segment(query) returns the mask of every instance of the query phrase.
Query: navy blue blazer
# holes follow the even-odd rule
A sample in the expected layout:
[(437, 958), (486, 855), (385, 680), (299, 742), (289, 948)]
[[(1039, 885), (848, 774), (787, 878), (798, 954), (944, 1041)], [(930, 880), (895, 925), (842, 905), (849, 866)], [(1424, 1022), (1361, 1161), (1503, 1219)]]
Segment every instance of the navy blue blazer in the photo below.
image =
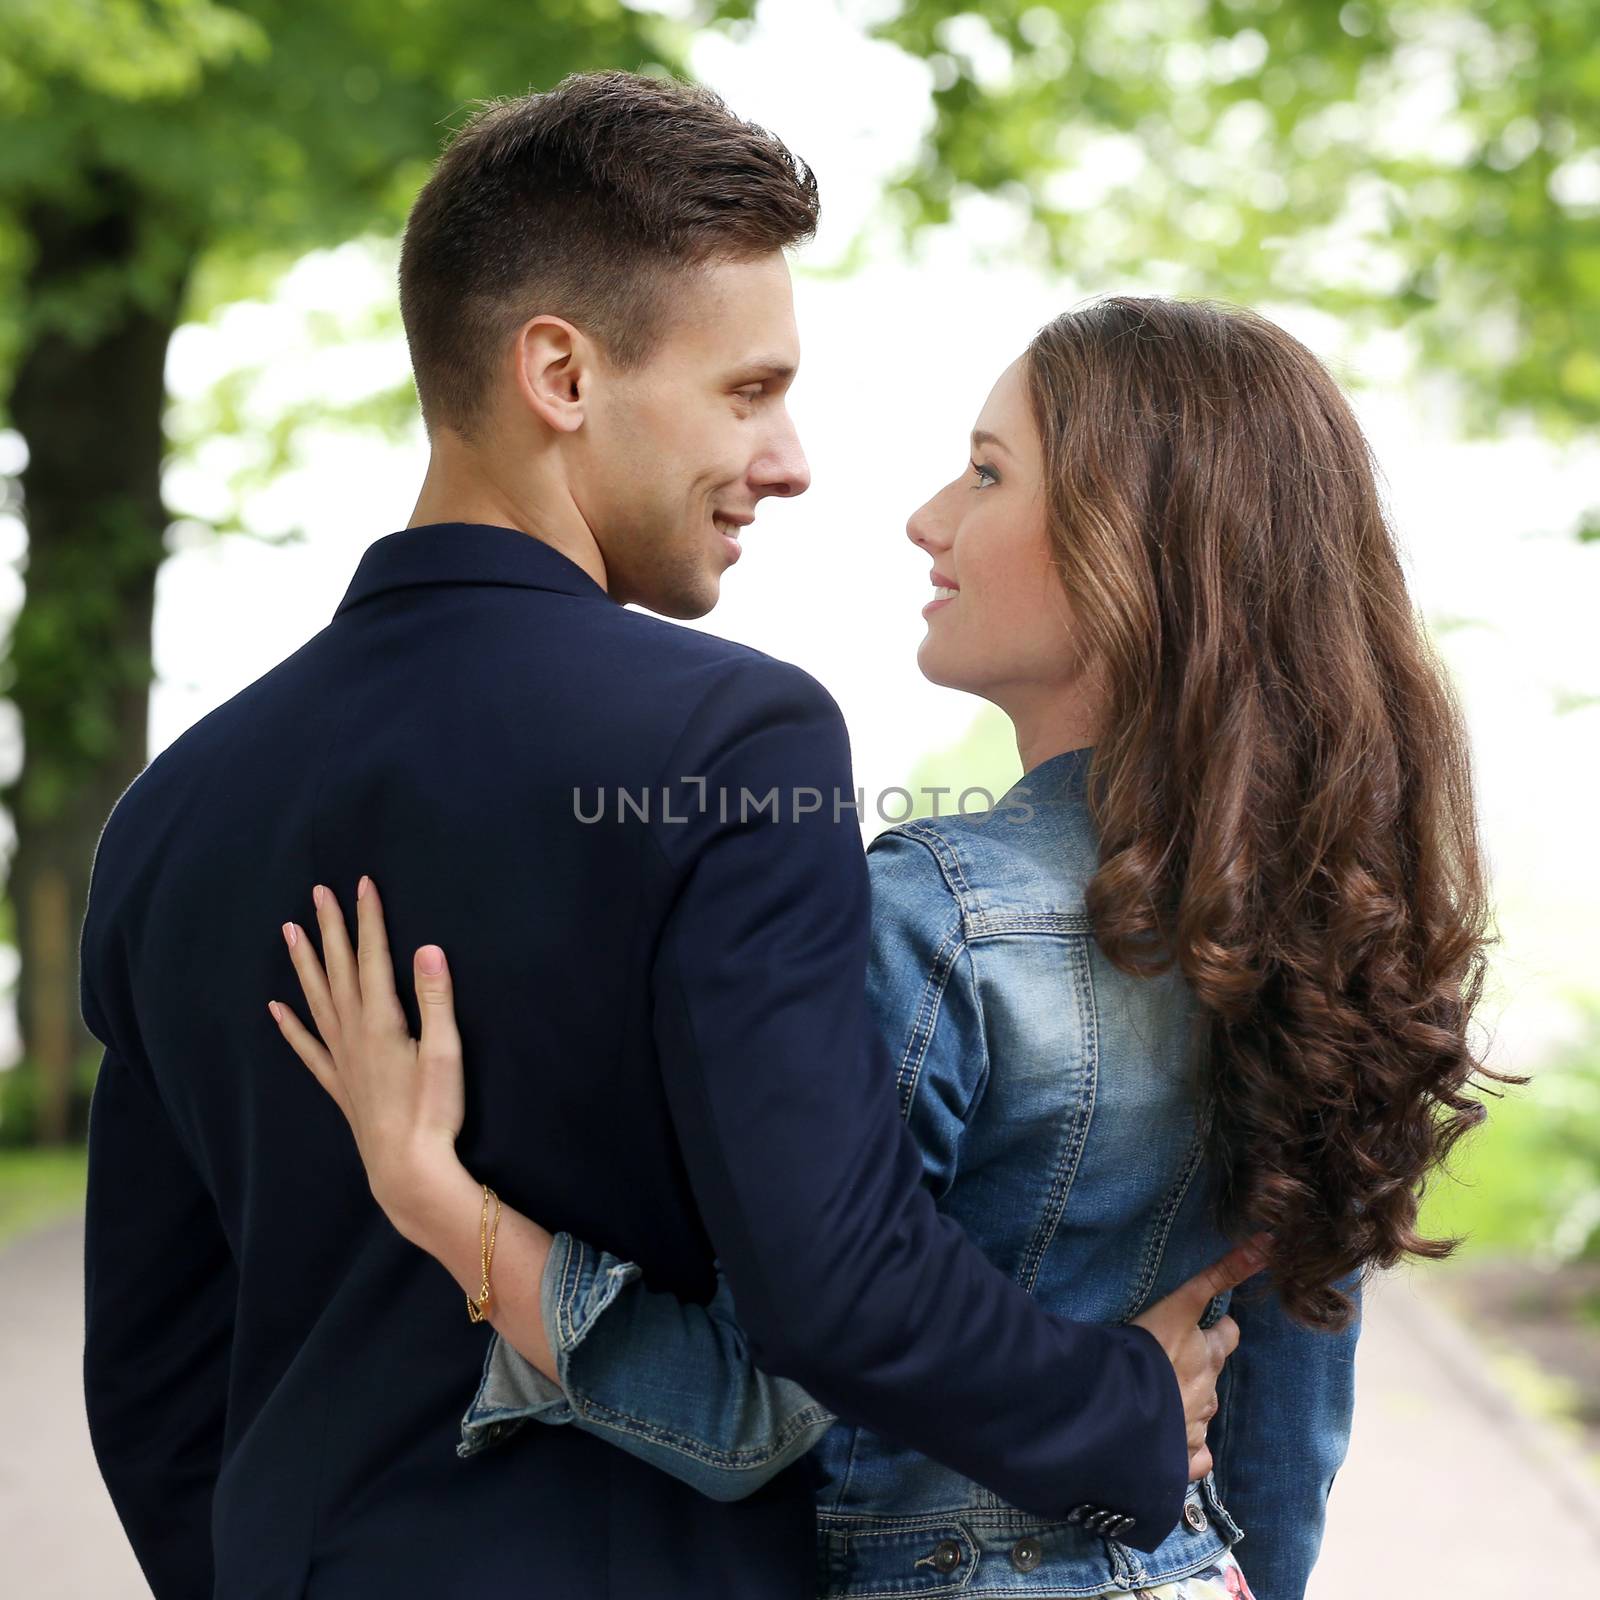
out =
[(538, 1430), (464, 1462), (455, 1448), (489, 1340), (444, 1269), (401, 1239), (374, 1204), (343, 1117), (281, 1040), (265, 1001), (300, 997), (278, 925), (292, 918), (315, 934), (310, 885), (332, 885), (352, 922), (356, 878), (369, 871), (383, 890), (400, 991), (415, 1031), (410, 954), (432, 940), (450, 953), (467, 1068), (463, 1163), (517, 1209), (641, 1264), (652, 1287), (709, 1302), (720, 1257), (758, 1363), (802, 1383), (837, 1413), (935, 1457), (1037, 1515), (1094, 1505), (1133, 1520), (1121, 1539), (1151, 1549), (1179, 1519), (1188, 1465), (1179, 1389), (1161, 1349), (1143, 1329), (1077, 1326), (1045, 1312), (935, 1210), (864, 995), (870, 907), (845, 730), (833, 699), (805, 672), (748, 648), (619, 606), (577, 566), (535, 537), (486, 524), (437, 524), (394, 532), (370, 546), (329, 626), (162, 751), (118, 800), (98, 842), (80, 948), (83, 1015), (105, 1050), (90, 1114), (84, 1381), (92, 1439), (104, 1478), (158, 1600), (439, 1600), (488, 1594), (640, 1600), (809, 1600), (814, 1591), (813, 1499), (799, 1468), (739, 1503), (718, 1502), (575, 1429)]

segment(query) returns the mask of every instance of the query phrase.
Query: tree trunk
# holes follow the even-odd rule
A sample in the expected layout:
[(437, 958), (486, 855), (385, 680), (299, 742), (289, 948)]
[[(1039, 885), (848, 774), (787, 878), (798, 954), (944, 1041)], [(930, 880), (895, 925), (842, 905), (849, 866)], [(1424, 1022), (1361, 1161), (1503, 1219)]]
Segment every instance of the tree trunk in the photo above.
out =
[(57, 202), (32, 206), (24, 219), (38, 252), (26, 286), (31, 313), (65, 290), (97, 282), (100, 312), (87, 338), (47, 317), (22, 350), (9, 403), (29, 451), (22, 482), (28, 539), (24, 604), (10, 640), (7, 688), (21, 716), (24, 757), (20, 777), (3, 792), (18, 833), (8, 883), (21, 959), (18, 1012), (24, 1054), (20, 1069), (35, 1074), (40, 1142), (58, 1142), (75, 1133), (74, 1067), (96, 1044), (79, 1018), (78, 947), (94, 848), (111, 807), (146, 764), (154, 590), (168, 518), (161, 496), (165, 354), (187, 281), (188, 257), (150, 304), (136, 303), (126, 287), (151, 210), (123, 175), (90, 174), (91, 202), (69, 208)]

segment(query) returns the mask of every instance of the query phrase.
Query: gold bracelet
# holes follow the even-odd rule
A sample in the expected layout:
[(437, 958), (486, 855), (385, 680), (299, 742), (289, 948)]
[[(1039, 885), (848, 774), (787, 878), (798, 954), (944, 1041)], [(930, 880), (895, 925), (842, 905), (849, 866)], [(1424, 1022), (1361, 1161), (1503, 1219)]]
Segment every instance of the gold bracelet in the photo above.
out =
[[(486, 1320), (490, 1296), (490, 1270), (500, 1216), (501, 1206), (498, 1196), (486, 1183), (483, 1187), (482, 1211), (480, 1221), (480, 1237), (482, 1252), (482, 1278), (480, 1294), (476, 1301), (467, 1295), (468, 1319), (475, 1324)], [(492, 1230), (489, 1224), (488, 1209), (491, 1194), (495, 1200), (495, 1214)]]

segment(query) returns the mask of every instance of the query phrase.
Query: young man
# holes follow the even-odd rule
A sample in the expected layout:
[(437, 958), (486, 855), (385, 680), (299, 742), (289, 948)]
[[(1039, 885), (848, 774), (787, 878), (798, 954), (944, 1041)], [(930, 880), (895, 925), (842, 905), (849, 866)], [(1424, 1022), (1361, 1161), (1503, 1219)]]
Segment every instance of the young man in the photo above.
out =
[[(1089, 1516), (1148, 1549), (1174, 1525), (1229, 1330), (1079, 1327), (1045, 1313), (934, 1212), (864, 997), (868, 886), (854, 815), (790, 804), (796, 793), (854, 794), (838, 708), (806, 673), (757, 652), (623, 608), (629, 600), (678, 619), (706, 613), (763, 497), (803, 493), (809, 473), (783, 399), (800, 359), (784, 251), (815, 227), (815, 180), (778, 141), (690, 87), (616, 73), (488, 107), (453, 141), (412, 210), (401, 263), (401, 301), (433, 457), (410, 525), (370, 547), (330, 625), (158, 756), (116, 805), (97, 850), (82, 946), (84, 1016), (107, 1049), (91, 1115), (85, 1380), (93, 1440), (106, 1480), (157, 1598), (301, 1596), (810, 1597), (815, 1582), (810, 1490), (794, 1469), (748, 1500), (720, 1504), (571, 1429), (457, 1460), (457, 1429), (485, 1350), (450, 1283), (376, 1208), (342, 1117), (286, 1053), (263, 999), (291, 991), (288, 955), (262, 931), (306, 916), (305, 887), (379, 878), (396, 949), (438, 939), (451, 951), (472, 1091), (460, 1151), (517, 1208), (641, 1262), (655, 1285), (708, 1299), (720, 1256), (757, 1356), (847, 1416), (925, 1450), (1026, 1507)], [(573, 793), (662, 792), (672, 799), (630, 830), (584, 826)], [(717, 804), (742, 792), (779, 795), (780, 816)]]

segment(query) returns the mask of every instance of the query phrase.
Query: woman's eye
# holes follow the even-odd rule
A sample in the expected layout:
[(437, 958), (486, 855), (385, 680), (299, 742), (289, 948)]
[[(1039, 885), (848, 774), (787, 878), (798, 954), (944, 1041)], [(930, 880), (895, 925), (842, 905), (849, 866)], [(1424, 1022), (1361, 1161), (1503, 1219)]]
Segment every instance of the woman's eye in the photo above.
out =
[(989, 466), (972, 463), (972, 469), (979, 481), (973, 486), (977, 488), (998, 482), (998, 474)]

